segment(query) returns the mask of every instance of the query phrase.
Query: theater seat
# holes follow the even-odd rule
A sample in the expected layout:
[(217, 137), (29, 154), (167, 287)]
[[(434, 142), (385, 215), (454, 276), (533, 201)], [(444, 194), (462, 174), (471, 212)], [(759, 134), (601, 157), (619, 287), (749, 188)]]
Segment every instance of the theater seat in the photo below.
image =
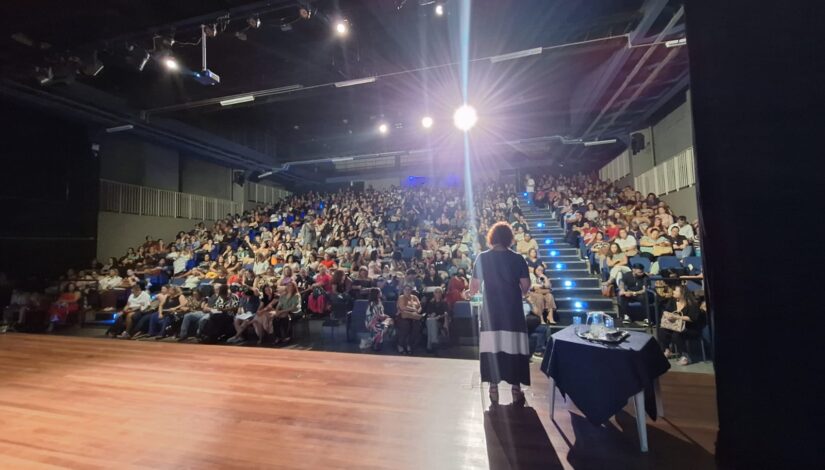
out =
[(368, 300), (359, 299), (354, 302), (353, 308), (348, 317), (347, 322), (347, 340), (351, 341), (358, 338), (358, 334), (368, 332), (365, 324), (366, 318), (366, 312), (369, 304)]
[(463, 345), (473, 345), (478, 344), (478, 337), (479, 333), (478, 326), (478, 319), (471, 306), (470, 302), (466, 301), (459, 301), (454, 304), (452, 315), (450, 330), (454, 340)]

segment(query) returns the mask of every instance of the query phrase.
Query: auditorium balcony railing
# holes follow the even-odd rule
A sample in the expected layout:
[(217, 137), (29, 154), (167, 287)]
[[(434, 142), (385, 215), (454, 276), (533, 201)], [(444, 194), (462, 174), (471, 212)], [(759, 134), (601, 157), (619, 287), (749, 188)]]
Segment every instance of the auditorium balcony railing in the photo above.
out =
[(680, 190), (695, 185), (695, 175), (693, 147), (689, 147), (676, 155), (672, 158), (665, 161), (636, 177), (634, 181), (635, 189), (643, 194), (653, 193), (658, 196)]
[(166, 190), (123, 183), (109, 180), (100, 179), (100, 211), (147, 216), (178, 218), (201, 220), (217, 220), (230, 213), (234, 214), (240, 212), (240, 206), (232, 201)]

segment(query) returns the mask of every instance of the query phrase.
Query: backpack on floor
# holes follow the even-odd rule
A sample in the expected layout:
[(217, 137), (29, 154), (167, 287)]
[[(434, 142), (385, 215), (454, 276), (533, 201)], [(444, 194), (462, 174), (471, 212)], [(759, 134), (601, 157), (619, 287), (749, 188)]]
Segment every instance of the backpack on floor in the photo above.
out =
[(215, 313), (210, 315), (200, 334), (200, 338), (202, 342), (211, 344), (220, 342), (234, 335), (235, 334), (234, 325), (234, 318), (232, 315), (224, 313)]

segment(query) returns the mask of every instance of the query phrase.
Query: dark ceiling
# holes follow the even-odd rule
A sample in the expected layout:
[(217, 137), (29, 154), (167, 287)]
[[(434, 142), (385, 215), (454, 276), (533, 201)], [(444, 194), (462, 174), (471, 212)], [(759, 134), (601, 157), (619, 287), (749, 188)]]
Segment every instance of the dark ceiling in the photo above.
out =
[[(460, 13), (462, 0), (444, 1), (445, 15), (435, 16), (435, 3), (427, 0), (209, 1), (31, 1), (3, 6), (0, 54), (3, 78), (33, 89), (46, 97), (59, 96), (101, 107), (101, 95), (119, 103), (118, 115), (134, 117), (147, 127), (178, 121), (232, 141), (269, 158), (272, 163), (450, 146), (462, 142), (451, 122), (452, 111), (462, 102)], [(670, 48), (650, 43), (684, 36), (680, 0), (608, 0), (580, 2), (557, 0), (475, 0), (470, 13), (468, 100), (479, 110), (480, 121), (473, 135), (483, 149), (502, 147), (510, 157), (577, 163), (585, 167), (597, 166), (621, 150), (623, 143), (594, 147), (561, 144), (558, 136), (586, 139), (622, 137), (687, 86), (687, 55), (684, 47)], [(70, 85), (33, 85), (33, 67), (53, 64), (56, 71), (69, 55), (88, 60), (94, 50), (105, 67), (96, 77), (77, 76)], [(200, 23), (218, 24), (219, 35), (207, 40), (209, 68), (221, 76), (220, 85), (199, 85), (188, 73), (166, 71), (159, 58), (171, 52), (188, 71), (200, 70)], [(542, 54), (493, 64), (488, 57), (544, 46)], [(255, 102), (221, 108), (217, 98), (255, 93)], [(374, 83), (337, 89), (332, 83), (363, 77), (378, 77)], [(135, 69), (133, 59), (147, 49), (156, 55), (140, 73)], [(350, 33), (344, 38), (334, 35), (333, 24), (342, 17), (350, 23)], [(437, 125), (425, 133), (419, 123), (422, 115), (432, 115)], [(304, 89), (286, 93), (261, 92), (297, 84)], [(375, 130), (382, 121), (392, 128), (388, 136), (380, 136)], [(249, 28), (246, 18), (259, 16), (261, 27)], [(162, 38), (174, 36), (176, 43), (165, 49)], [(301, 7), (312, 13), (309, 19), (300, 19)]]

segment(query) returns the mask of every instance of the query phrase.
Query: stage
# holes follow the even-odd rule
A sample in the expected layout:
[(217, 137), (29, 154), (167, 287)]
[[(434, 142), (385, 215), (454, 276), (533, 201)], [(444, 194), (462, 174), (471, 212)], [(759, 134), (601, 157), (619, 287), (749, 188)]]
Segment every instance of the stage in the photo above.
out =
[(605, 427), (591, 426), (570, 403), (557, 396), (555, 424), (548, 418), (548, 381), (533, 363), (533, 385), (527, 391), (528, 409), (510, 408), (508, 389), (502, 388), (502, 405), (493, 412), (479, 382), (478, 363), (465, 360), (242, 347), (109, 340), (46, 335), (0, 334), (0, 460), (2, 468), (87, 468), (91, 469), (162, 468), (438, 469), (529, 468), (712, 468), (716, 418), (713, 375), (669, 372), (661, 380), (666, 418), (648, 424), (650, 453), (639, 454), (632, 405)]

